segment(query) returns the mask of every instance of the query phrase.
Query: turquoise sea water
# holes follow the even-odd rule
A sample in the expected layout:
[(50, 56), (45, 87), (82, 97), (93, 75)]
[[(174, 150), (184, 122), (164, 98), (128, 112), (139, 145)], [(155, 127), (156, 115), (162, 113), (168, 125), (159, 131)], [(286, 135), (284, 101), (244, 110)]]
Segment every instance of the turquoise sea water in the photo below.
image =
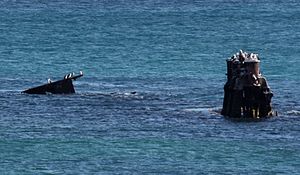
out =
[[(98, 0), (63, 0), (43, 1), (35, 0), (9, 1), (0, 1), (0, 174), (300, 174), (300, 90), (300, 58), (300, 2), (293, 0), (282, 1), (258, 0), (243, 1), (209, 0), (196, 1), (184, 0), (128, 0), (104, 1)], [(226, 80), (225, 73), (226, 69), (225, 60), (240, 49), (260, 54), (262, 72), (267, 78), (274, 94), (273, 105), (279, 113), (278, 117), (263, 122), (245, 123), (237, 123), (226, 120), (215, 111), (221, 110), (223, 97), (223, 86)], [(22, 90), (45, 83), (48, 78), (56, 80), (62, 78), (66, 73), (84, 71), (84, 76), (74, 83), (77, 93), (73, 95), (29, 95), (21, 94)]]

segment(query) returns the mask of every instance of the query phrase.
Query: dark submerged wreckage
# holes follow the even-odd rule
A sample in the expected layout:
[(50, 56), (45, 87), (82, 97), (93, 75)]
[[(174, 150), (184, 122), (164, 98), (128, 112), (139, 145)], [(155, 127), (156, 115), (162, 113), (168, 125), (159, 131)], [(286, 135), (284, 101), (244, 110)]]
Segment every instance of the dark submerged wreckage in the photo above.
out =
[(65, 75), (63, 79), (53, 82), (49, 79), (48, 78), (48, 83), (43, 85), (28, 89), (24, 91), (23, 92), (23, 93), (32, 94), (46, 94), (50, 93), (55, 94), (70, 94), (75, 93), (75, 90), (72, 81), (77, 79), (83, 76), (83, 74), (81, 70), (78, 76), (74, 73), (72, 73)]
[(254, 120), (259, 120), (271, 117), (277, 114), (272, 110), (271, 101), (272, 96), (273, 98), (273, 93), (272, 93), (265, 77), (261, 74), (259, 66), (260, 60), (257, 54), (251, 53), (249, 54), (240, 50), (240, 52), (227, 59), (227, 81), (224, 87), (224, 95), (223, 108), (221, 114), (230, 119), (243, 120), (250, 121)]

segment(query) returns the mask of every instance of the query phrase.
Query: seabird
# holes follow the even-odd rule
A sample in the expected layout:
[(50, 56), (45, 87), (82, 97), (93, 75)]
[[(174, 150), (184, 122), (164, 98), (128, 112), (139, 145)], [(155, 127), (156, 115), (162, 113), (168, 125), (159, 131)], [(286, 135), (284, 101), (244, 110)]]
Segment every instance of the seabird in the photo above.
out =
[(71, 78), (72, 77), (72, 73), (70, 73), (69, 75), (68, 73), (68, 78)]

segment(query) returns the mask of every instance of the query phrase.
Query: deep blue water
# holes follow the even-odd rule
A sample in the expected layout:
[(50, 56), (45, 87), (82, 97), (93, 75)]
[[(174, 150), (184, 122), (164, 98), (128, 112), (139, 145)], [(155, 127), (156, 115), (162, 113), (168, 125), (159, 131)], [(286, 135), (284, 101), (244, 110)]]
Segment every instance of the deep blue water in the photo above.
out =
[[(200, 1), (184, 0), (118, 0), (114, 1), (88, 0), (54, 0), (50, 2), (35, 0), (0, 1), (0, 174), (177, 174), (300, 174), (300, 58), (300, 2), (293, 0), (252, 0), (248, 1), (230, 0), (204, 0)], [(279, 113), (278, 117), (262, 122), (239, 123), (226, 120), (215, 111), (221, 110), (223, 97), (223, 86), (226, 80), (225, 74), (226, 68), (225, 59), (240, 49), (260, 54), (262, 72), (267, 78), (274, 94), (273, 106)], [(74, 83), (77, 93), (73, 95), (23, 95), (21, 91), (33, 86), (46, 83), (48, 77), (55, 80), (61, 79), (66, 73), (84, 71), (84, 76)]]

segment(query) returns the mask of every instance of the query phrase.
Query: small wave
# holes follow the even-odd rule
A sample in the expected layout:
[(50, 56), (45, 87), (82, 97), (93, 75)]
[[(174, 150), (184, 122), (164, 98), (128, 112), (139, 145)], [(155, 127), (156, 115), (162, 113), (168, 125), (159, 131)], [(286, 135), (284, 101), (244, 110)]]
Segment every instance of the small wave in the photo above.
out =
[(80, 85), (94, 87), (106, 87), (110, 88), (115, 87), (124, 87), (124, 85), (119, 85), (108, 83), (102, 83), (88, 82), (79, 82), (81, 81), (75, 83), (78, 85)]
[(1, 96), (13, 96), (22, 94), (22, 91), (18, 90), (13, 90), (1, 89), (0, 92)]
[(7, 78), (4, 77), (0, 78), (0, 80), (12, 81), (19, 80), (21, 79), (19, 78)]
[(92, 91), (88, 91), (90, 92), (77, 93), (77, 95), (85, 97), (91, 97), (89, 98), (100, 97), (106, 98), (119, 99), (125, 99), (138, 100), (142, 100), (146, 97), (144, 96), (148, 97), (147, 95), (139, 93), (135, 91), (127, 92), (108, 92)]
[(220, 112), (220, 108), (186, 108), (188, 109), (184, 109), (184, 111), (189, 112), (199, 112), (206, 115), (217, 114), (221, 113)]
[(138, 92), (132, 91), (134, 92), (128, 92), (118, 93), (120, 92), (116, 93), (115, 92), (108, 94), (113, 97), (127, 98), (131, 98), (142, 99), (144, 98), (143, 95), (136, 93)]
[(9, 93), (16, 92), (20, 92), (22, 91), (14, 90), (4, 89), (0, 89), (1, 94), (2, 93), (8, 92)]
[(285, 112), (289, 115), (295, 115), (300, 116), (300, 111), (296, 110), (293, 110)]
[(93, 91), (89, 90), (91, 91), (77, 91), (77, 93), (76, 94), (80, 96), (93, 97), (101, 96), (104, 97), (112, 98), (129, 99), (135, 99), (152, 100), (161, 100), (160, 96), (158, 94), (145, 92), (131, 91), (117, 91), (113, 92), (101, 91)]

